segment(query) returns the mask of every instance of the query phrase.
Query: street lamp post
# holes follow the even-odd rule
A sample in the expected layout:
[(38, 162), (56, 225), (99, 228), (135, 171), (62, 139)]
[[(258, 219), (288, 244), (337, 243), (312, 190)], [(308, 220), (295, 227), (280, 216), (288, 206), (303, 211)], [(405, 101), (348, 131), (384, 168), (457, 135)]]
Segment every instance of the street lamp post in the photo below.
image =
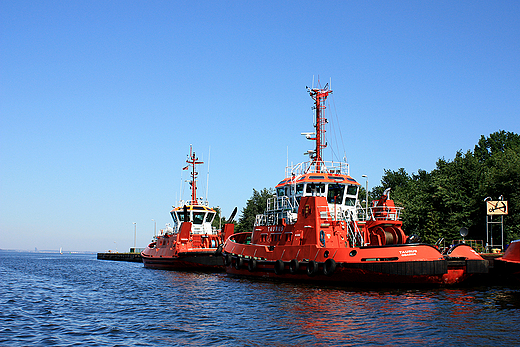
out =
[(136, 222), (132, 223), (134, 224), (134, 251), (135, 253), (136, 245)]
[(222, 230), (221, 227), (221, 222), (222, 218), (220, 206), (217, 206), (219, 213), (219, 228), (220, 232)]
[(366, 220), (370, 219), (369, 218), (368, 211), (368, 203), (369, 205), (368, 196), (368, 176), (366, 175), (362, 175), (363, 178), (366, 178), (366, 203), (365, 201), (366, 209)]
[[(486, 253), (489, 252), (489, 216), (490, 215), (486, 214), (486, 244), (485, 249)], [(491, 201), (491, 196), (490, 198), (489, 196), (484, 199), (485, 204), (487, 201)], [(491, 234), (491, 247), (493, 243), (492, 238), (492, 231)], [(491, 217), (492, 219), (492, 216)]]

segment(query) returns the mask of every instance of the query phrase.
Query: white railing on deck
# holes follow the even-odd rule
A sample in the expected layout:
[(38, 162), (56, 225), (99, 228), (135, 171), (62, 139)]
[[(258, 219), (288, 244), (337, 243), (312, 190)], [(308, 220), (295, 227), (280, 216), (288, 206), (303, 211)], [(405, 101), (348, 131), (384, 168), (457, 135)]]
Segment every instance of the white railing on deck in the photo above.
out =
[(403, 208), (401, 207), (376, 206), (374, 207), (370, 207), (370, 218), (372, 219), (383, 220), (398, 221), (400, 218), (400, 214)]
[(349, 223), (348, 226), (348, 239), (350, 243), (351, 247), (357, 247), (364, 246), (364, 238), (362, 233), (359, 228), (357, 223)]
[(255, 221), (255, 225), (276, 225), (281, 219), (285, 219), (287, 224), (291, 224), (295, 223), (297, 216), (298, 207), (298, 203), (296, 199), (292, 199), (286, 196), (280, 197), (275, 197), (267, 199), (267, 207), (265, 213), (256, 215)]
[(320, 162), (320, 170), (317, 172), (316, 161), (310, 161), (308, 162), (304, 162), (294, 165), (286, 167), (285, 174), (286, 178), (297, 176), (309, 173), (323, 173), (336, 174), (349, 175), (349, 167), (348, 163), (343, 162), (323, 161)]
[(209, 207), (209, 204), (207, 200), (205, 201), (203, 201), (202, 199), (198, 201), (192, 200), (179, 200), (178, 206), (181, 207), (182, 207), (185, 205), (197, 205)]
[(366, 208), (360, 207), (357, 208), (356, 211), (359, 221), (364, 221), (376, 218), (376, 219), (381, 220), (387, 220), (396, 221), (400, 220), (400, 216), (403, 208), (401, 207), (374, 206), (376, 207), (370, 207), (368, 213), (368, 217), (366, 214)]

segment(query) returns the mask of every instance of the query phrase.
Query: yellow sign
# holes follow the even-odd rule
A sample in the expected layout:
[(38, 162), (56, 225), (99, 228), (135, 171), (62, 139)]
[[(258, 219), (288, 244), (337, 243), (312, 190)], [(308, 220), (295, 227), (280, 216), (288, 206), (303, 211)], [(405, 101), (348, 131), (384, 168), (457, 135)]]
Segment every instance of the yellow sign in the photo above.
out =
[(507, 215), (508, 213), (508, 202), (506, 201), (487, 201), (486, 209), (487, 211), (487, 215)]

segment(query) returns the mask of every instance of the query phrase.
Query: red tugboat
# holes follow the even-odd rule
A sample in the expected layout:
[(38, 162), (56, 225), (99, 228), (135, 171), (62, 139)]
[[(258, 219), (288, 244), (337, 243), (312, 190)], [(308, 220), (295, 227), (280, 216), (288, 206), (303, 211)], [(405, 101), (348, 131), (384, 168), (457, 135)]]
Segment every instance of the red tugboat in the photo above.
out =
[(325, 162), (322, 158), (322, 149), (327, 146), (324, 137), (326, 120), (323, 115), (327, 96), (332, 92), (327, 86), (323, 89), (307, 88), (315, 104), (315, 133), (301, 133), (316, 143), (315, 151), (309, 151), (310, 161), (286, 168), (286, 178), (276, 186), (276, 196), (269, 200), (264, 214), (257, 215), (252, 232), (238, 233), (227, 238), (223, 248), (223, 253), (227, 274), (239, 276), (250, 276), (297, 281), (308, 280), (348, 285), (368, 283), (389, 284), (431, 284), (440, 285), (461, 283), (472, 274), (488, 272), (488, 263), (470, 247), (463, 244), (454, 246), (444, 255), (436, 247), (418, 242), (417, 237), (409, 237), (402, 231), (402, 223), (399, 219), (401, 208), (395, 206), (389, 195), (389, 190), (379, 199), (375, 201), (369, 211), (362, 208), (358, 199), (359, 184), (349, 174), (349, 165), (345, 162)]
[(494, 269), (495, 273), (509, 280), (520, 281), (520, 240), (515, 240), (510, 243), (505, 252), (503, 256), (494, 260)]
[[(223, 262), (221, 251), (225, 233), (232, 235), (234, 224), (226, 224), (222, 233), (211, 226), (217, 212), (206, 204), (198, 203), (196, 192), (196, 178), (198, 174), (195, 170), (196, 164), (203, 164), (196, 156), (190, 146), (190, 154), (187, 160), (188, 165), (183, 170), (191, 169), (191, 201), (181, 201), (179, 207), (175, 207), (170, 213), (173, 220), (173, 228), (168, 228), (151, 242), (141, 254), (145, 268), (176, 270), (197, 270), (224, 271)], [(236, 212), (236, 208), (231, 219), (232, 220)]]

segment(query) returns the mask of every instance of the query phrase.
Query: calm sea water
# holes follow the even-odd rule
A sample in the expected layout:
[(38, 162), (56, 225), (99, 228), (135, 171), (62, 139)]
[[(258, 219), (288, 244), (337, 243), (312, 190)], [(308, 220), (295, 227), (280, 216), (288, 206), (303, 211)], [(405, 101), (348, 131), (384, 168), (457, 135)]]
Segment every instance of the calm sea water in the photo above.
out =
[(228, 277), (224, 274), (187, 273), (145, 269), (141, 263), (116, 262), (97, 260), (95, 255), (78, 255), (8, 252), (0, 250), (0, 346), (298, 346), (461, 346), (511, 346), (520, 344), (520, 287), (486, 287), (455, 289), (387, 289), (367, 290), (266, 282)]

